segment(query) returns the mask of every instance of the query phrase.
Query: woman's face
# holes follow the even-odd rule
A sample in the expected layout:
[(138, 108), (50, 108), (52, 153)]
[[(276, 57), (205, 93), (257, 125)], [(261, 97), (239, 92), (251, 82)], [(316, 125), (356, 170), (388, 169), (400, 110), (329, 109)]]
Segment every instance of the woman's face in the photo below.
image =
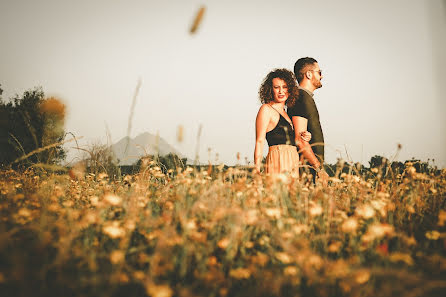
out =
[(274, 78), (272, 81), (272, 86), (274, 98), (274, 102), (285, 102), (288, 98), (289, 94), (287, 85), (285, 81), (279, 78)]

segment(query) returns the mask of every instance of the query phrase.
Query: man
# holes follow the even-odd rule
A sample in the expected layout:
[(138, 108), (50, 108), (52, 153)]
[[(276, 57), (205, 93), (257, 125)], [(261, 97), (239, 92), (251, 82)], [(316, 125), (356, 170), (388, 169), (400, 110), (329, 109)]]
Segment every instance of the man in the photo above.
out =
[[(294, 66), (294, 72), (299, 84), (299, 96), (294, 105), (289, 107), (288, 114), (292, 121), (295, 128), (296, 143), (304, 157), (314, 169), (310, 170), (314, 177), (316, 172), (319, 177), (328, 178), (323, 168), (324, 156), (324, 138), (319, 118), (319, 114), (315, 102), (313, 98), (315, 90), (322, 87), (321, 79), (323, 78), (318, 62), (314, 58), (306, 57), (297, 60)], [(302, 131), (307, 131), (311, 132), (312, 138), (309, 143), (304, 141), (299, 135)]]

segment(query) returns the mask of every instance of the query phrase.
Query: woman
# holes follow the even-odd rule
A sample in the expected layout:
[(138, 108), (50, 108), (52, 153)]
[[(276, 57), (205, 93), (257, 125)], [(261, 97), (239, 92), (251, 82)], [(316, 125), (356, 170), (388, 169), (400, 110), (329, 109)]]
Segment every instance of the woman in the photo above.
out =
[[(260, 170), (263, 153), (264, 140), (266, 139), (269, 146), (269, 150), (266, 159), (266, 173), (277, 173), (294, 171), (298, 172), (299, 155), (296, 148), (294, 131), (292, 123), (285, 110), (285, 105), (288, 99), (292, 105), (298, 96), (298, 88), (293, 73), (285, 69), (276, 69), (268, 74), (261, 85), (259, 92), (259, 97), (262, 104), (256, 118), (256, 140), (254, 154), (254, 158), (255, 170), (260, 173)], [(307, 131), (301, 133), (301, 137), (306, 141), (311, 140), (311, 134)]]

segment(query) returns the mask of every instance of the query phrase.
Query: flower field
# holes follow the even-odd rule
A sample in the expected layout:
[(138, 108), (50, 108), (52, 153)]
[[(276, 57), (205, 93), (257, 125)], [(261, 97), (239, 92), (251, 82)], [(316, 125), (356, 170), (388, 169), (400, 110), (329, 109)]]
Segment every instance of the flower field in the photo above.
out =
[(445, 296), (446, 289), (446, 170), (420, 174), (409, 164), (401, 175), (382, 175), (378, 169), (359, 174), (352, 168), (346, 173), (338, 170), (327, 184), (309, 182), (305, 174), (299, 178), (285, 174), (273, 176), (255, 175), (243, 168), (210, 167), (204, 170), (189, 168), (164, 173), (156, 163), (150, 163), (138, 173), (114, 179), (104, 174), (92, 175), (81, 170), (52, 174), (36, 168), (21, 173), (11, 170), (0, 171), (0, 296), (151, 296), (155, 297), (190, 296)]

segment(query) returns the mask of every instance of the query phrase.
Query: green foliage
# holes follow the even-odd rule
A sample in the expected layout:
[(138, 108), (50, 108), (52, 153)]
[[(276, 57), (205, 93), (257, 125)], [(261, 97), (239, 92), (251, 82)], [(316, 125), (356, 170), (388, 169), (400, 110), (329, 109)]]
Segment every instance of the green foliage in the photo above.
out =
[(92, 144), (88, 150), (86, 150), (88, 154), (85, 159), (88, 172), (92, 173), (96, 175), (99, 173), (107, 173), (111, 177), (120, 176), (121, 172), (119, 167), (117, 166), (117, 162), (116, 157), (112, 150), (110, 146), (98, 144)]
[(187, 158), (180, 158), (178, 155), (170, 153), (169, 154), (162, 156), (159, 157), (159, 163), (163, 165), (162, 171), (163, 170), (167, 171), (170, 170), (176, 170), (177, 167), (185, 168), (187, 160)]
[(370, 168), (376, 168), (386, 166), (386, 164), (390, 161), (386, 158), (378, 155), (376, 155), (370, 158), (372, 159), (369, 162)]
[(178, 167), (179, 168), (184, 169), (186, 165), (187, 159), (188, 158), (180, 158), (178, 155), (170, 153), (169, 154), (162, 156), (155, 156), (151, 155), (145, 156), (140, 159), (136, 162), (136, 166), (140, 168), (141, 169), (151, 162), (154, 164), (160, 165), (159, 166), (164, 174), (168, 172), (170, 170), (171, 172), (176, 171)]
[[(17, 95), (8, 102), (4, 102), (0, 97), (0, 165), (7, 165), (12, 164), (19, 158), (39, 149), (40, 151), (15, 164), (16, 165), (28, 165), (38, 163), (43, 163), (54, 164), (61, 160), (65, 157), (65, 152), (60, 144), (46, 149), (41, 148), (55, 144), (63, 140), (64, 136), (63, 122), (64, 116), (64, 105), (55, 99), (45, 99), (43, 90), (40, 88), (35, 88), (24, 92), (22, 96)], [(49, 111), (41, 109), (46, 102), (56, 103), (60, 113), (54, 113), (51, 105)], [(0, 96), (2, 91), (0, 88)]]

